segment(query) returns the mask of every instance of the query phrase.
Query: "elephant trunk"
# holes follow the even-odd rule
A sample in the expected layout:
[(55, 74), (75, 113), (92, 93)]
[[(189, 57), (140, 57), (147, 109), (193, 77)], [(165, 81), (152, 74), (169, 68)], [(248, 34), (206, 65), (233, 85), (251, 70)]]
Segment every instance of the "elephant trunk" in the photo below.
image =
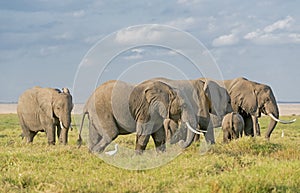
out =
[(178, 143), (181, 148), (186, 148), (190, 146), (195, 136), (195, 134), (200, 134), (200, 132), (193, 128), (197, 128), (198, 123), (195, 115), (191, 109), (192, 108), (185, 108), (181, 115), (181, 119), (183, 126), (186, 126), (187, 133), (185, 141), (184, 140), (180, 140)]
[(185, 123), (188, 129), (187, 130), (187, 134), (185, 142), (184, 140), (180, 140), (178, 143), (180, 147), (184, 149), (185, 148), (189, 147), (191, 144), (194, 138), (195, 134), (195, 132), (193, 131), (195, 131), (190, 125), (188, 122)]
[(62, 128), (60, 135), (60, 139), (59, 139), (62, 144), (66, 145), (68, 142), (68, 130), (70, 129), (66, 128)]
[[(268, 140), (269, 139), (271, 134), (276, 126), (277, 125), (277, 121), (276, 121), (273, 119), (271, 119), (269, 124), (268, 129), (265, 136)], [(274, 104), (272, 111), (269, 111), (269, 113), (267, 109), (267, 113), (268, 115), (271, 114), (278, 119), (279, 117), (279, 111), (277, 105), (278, 104)]]
[(65, 115), (61, 117), (61, 120), (60, 118), (62, 128), (66, 128), (69, 129), (71, 125), (71, 114), (67, 114), (69, 115)]
[(62, 128), (59, 138), (60, 142), (65, 145), (68, 143), (68, 133), (69, 129), (71, 126), (71, 117), (69, 116), (66, 116), (62, 117), (62, 118), (60, 122), (61, 130)]

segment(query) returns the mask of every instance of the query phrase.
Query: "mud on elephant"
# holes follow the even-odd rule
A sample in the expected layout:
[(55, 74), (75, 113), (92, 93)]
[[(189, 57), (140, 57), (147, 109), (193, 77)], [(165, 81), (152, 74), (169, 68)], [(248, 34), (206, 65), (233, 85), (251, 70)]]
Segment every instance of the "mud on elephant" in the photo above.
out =
[[(83, 112), (83, 116), (78, 140), (80, 144), (82, 140), (81, 135), (82, 127), (86, 114), (89, 120), (89, 149), (93, 152), (101, 152), (119, 135), (124, 135), (136, 132), (136, 142), (135, 149), (138, 154), (142, 153), (145, 149), (151, 135), (153, 139), (158, 152), (165, 151), (165, 132), (163, 126), (164, 119), (180, 119), (189, 127), (196, 127), (197, 122), (195, 117), (191, 110), (191, 105), (181, 93), (173, 89), (166, 84), (159, 81), (155, 81), (149, 80), (136, 85), (129, 84), (125, 82), (111, 80), (99, 86), (90, 97), (86, 103)], [(184, 148), (190, 145), (194, 136), (194, 133), (189, 133), (186, 141), (180, 141), (179, 145)]]
[(27, 90), (20, 96), (18, 101), (17, 112), (19, 119), (20, 124), (23, 132), (22, 136), (26, 138), (27, 142), (32, 142), (35, 136), (39, 131), (46, 132), (49, 144), (55, 144), (56, 139), (55, 134), (57, 128), (57, 135), (61, 143), (67, 144), (68, 140), (68, 132), (71, 125), (71, 112), (73, 108), (72, 97), (68, 89), (64, 87), (61, 92), (59, 89), (48, 88), (34, 87), (28, 90)]

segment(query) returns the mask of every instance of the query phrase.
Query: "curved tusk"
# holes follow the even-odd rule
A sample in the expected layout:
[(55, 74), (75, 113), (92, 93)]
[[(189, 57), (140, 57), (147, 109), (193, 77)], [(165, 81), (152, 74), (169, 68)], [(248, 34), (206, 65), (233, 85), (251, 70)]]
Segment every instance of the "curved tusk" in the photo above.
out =
[(60, 124), (61, 128), (65, 128), (64, 127), (61, 121), (60, 120)]
[(283, 124), (290, 124), (295, 122), (297, 120), (295, 119), (287, 121), (282, 120), (278, 119), (271, 113), (267, 114), (275, 121), (276, 121)]
[(192, 128), (190, 124), (188, 123), (190, 122), (186, 122), (186, 124), (188, 128), (189, 129), (196, 134), (202, 134), (206, 132), (208, 132), (203, 130), (198, 131)]

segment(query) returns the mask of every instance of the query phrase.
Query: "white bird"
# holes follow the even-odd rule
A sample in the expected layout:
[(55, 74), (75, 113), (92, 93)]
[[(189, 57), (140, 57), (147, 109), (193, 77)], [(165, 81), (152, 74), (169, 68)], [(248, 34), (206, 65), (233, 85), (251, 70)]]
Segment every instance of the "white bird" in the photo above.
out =
[(110, 156), (111, 156), (117, 153), (118, 149), (118, 144), (115, 144), (115, 149), (114, 150), (105, 152), (105, 154), (109, 155)]

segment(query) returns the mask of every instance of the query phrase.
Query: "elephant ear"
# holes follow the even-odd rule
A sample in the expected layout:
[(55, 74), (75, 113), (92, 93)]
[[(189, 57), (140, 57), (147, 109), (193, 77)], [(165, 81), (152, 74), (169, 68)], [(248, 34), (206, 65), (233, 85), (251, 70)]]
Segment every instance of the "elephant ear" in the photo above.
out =
[(204, 81), (200, 79), (198, 79), (194, 81), (191, 81), (193, 85), (194, 91), (194, 95), (193, 97), (195, 101), (197, 101), (199, 107), (201, 107), (197, 113), (199, 116), (201, 113), (201, 108), (204, 109), (208, 109), (209, 113), (212, 113), (212, 109), (211, 94), (209, 91), (209, 90)]
[(53, 116), (53, 105), (52, 107), (53, 101), (53, 92), (58, 92), (53, 90), (49, 88), (38, 88), (36, 92), (37, 100), (37, 102), (39, 106), (40, 111), (49, 118), (52, 118)]
[(168, 117), (170, 106), (170, 97), (174, 98), (174, 92), (171, 92), (169, 86), (159, 81), (155, 81), (157, 82), (152, 83), (144, 90), (146, 101), (148, 102), (149, 106), (149, 112), (151, 113), (155, 112), (155, 111), (159, 113), (161, 117), (166, 118)]
[(258, 103), (257, 102), (257, 97), (255, 89), (252, 84), (252, 82), (247, 80), (248, 79), (241, 78), (237, 78), (239, 79), (234, 80), (230, 86), (229, 91), (228, 89), (229, 95), (230, 93), (232, 107), (235, 112), (238, 112), (239, 109), (241, 109), (248, 113), (253, 114), (257, 112)]
[(219, 92), (220, 90), (220, 86), (216, 83), (213, 81), (207, 80), (205, 83), (204, 87), (204, 91), (206, 95), (210, 102), (211, 109), (211, 113), (215, 115), (219, 115), (217, 114), (221, 111), (216, 107), (220, 107), (221, 106), (220, 103), (222, 102), (222, 98), (225, 97), (221, 95), (223, 94)]

